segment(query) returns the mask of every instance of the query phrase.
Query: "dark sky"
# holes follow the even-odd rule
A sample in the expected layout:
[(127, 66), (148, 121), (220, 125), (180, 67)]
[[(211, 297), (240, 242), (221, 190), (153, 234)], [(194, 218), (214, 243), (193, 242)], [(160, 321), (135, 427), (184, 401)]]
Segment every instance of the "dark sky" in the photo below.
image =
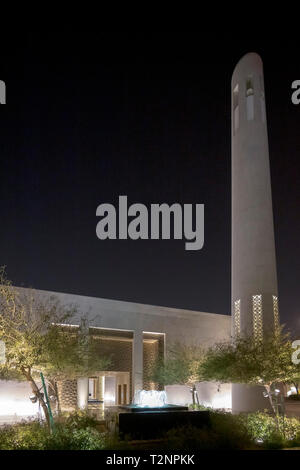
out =
[[(277, 255), (281, 319), (290, 326), (299, 322), (300, 236), (299, 206), (300, 194), (299, 162), (300, 156), (300, 106), (291, 104), (291, 82), (300, 78), (300, 64), (296, 45), (274, 41), (238, 42), (222, 37), (213, 41), (196, 33), (127, 33), (115, 32), (65, 34), (54, 33), (29, 33), (14, 39), (6, 38), (0, 69), (0, 79), (5, 80), (7, 88), (7, 105), (0, 108), (0, 145), (1, 167), (0, 202), (1, 225), (0, 240), (0, 265), (6, 264), (8, 275), (15, 284), (50, 290), (226, 314), (230, 312), (230, 81), (234, 66), (243, 54), (254, 50), (261, 55), (264, 65)], [(96, 238), (96, 207), (103, 202), (117, 203), (119, 195), (127, 195), (130, 203), (182, 203), (205, 203), (205, 245), (201, 251), (185, 251), (183, 241), (134, 241), (130, 240), (102, 241)]]

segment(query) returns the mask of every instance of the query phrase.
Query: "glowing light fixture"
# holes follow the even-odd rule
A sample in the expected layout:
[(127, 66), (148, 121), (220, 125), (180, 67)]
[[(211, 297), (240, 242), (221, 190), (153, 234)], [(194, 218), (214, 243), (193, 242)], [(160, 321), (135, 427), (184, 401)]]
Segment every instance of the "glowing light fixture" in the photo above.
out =
[(29, 398), (32, 403), (36, 403), (37, 401), (37, 396), (35, 395), (31, 395)]
[(292, 394), (297, 394), (297, 392), (296, 387), (292, 386), (291, 388), (290, 386), (290, 390), (287, 392), (287, 396), (294, 395)]

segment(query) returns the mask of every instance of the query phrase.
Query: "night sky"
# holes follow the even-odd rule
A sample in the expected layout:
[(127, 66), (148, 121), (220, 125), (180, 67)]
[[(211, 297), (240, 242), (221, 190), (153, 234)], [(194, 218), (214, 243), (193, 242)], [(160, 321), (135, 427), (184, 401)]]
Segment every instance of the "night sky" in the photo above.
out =
[[(5, 38), (6, 47), (1, 53), (0, 79), (5, 80), (7, 88), (7, 105), (0, 107), (0, 149), (1, 163), (0, 204), (1, 223), (0, 242), (0, 265), (7, 265), (7, 274), (14, 284), (42, 289), (226, 314), (230, 312), (231, 189), (230, 160), (231, 156), (230, 103), (230, 84), (233, 68), (243, 54), (253, 51), (259, 53), (264, 63), (267, 110), (281, 319), (289, 326), (299, 326), (300, 234), (299, 206), (300, 196), (299, 162), (300, 158), (300, 107), (291, 103), (291, 82), (300, 78), (300, 64), (296, 45), (274, 41), (238, 43), (222, 37), (213, 44), (208, 37), (193, 33), (122, 33), (114, 32), (65, 34), (54, 32), (42, 34), (29, 33), (17, 38)], [(96, 207), (105, 202), (117, 205), (119, 195), (128, 195), (128, 203), (180, 203), (205, 204), (205, 245), (201, 251), (185, 251), (183, 240), (99, 240), (96, 236)]]

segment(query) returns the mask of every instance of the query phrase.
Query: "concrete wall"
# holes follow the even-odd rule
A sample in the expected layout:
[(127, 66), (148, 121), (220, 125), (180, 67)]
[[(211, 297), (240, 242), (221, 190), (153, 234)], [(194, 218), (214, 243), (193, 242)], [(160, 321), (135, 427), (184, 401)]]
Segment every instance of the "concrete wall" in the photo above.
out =
[(135, 332), (139, 331), (144, 332), (165, 333), (167, 342), (180, 341), (189, 344), (193, 344), (197, 343), (205, 345), (210, 345), (219, 340), (229, 338), (231, 316), (196, 311), (172, 308), (127, 302), (83, 296), (73, 294), (49, 292), (39, 290), (38, 293), (43, 296), (55, 295), (63, 305), (68, 305), (72, 304), (78, 307), (78, 314), (74, 316), (72, 323), (78, 325), (82, 315), (86, 314), (89, 319), (89, 327), (109, 328)]
[[(197, 384), (197, 389), (199, 401), (202, 405), (214, 408), (231, 409), (232, 404), (231, 397), (231, 384), (222, 384), (220, 385), (216, 383), (206, 382)], [(170, 386), (166, 386), (166, 390), (168, 398), (168, 402), (172, 404), (177, 404), (184, 405), (192, 403), (192, 397), (190, 387), (181, 385), (174, 385)]]

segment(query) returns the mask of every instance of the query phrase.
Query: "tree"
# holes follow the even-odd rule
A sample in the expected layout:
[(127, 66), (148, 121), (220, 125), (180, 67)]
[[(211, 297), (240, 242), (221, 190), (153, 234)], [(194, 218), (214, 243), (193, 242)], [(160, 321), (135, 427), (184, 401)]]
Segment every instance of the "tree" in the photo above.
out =
[(108, 362), (98, 356), (93, 355), (93, 349), (86, 334), (79, 335), (70, 332), (70, 329), (60, 326), (70, 323), (75, 314), (78, 315), (77, 309), (73, 306), (62, 305), (55, 296), (40, 296), (32, 289), (16, 289), (6, 277), (4, 268), (0, 268), (0, 338), (5, 344), (5, 363), (0, 365), (0, 378), (24, 380), (28, 381), (43, 410), (47, 423), (50, 429), (49, 413), (45, 399), (38, 385), (39, 372), (43, 371), (57, 393), (57, 380), (83, 375), (92, 370), (101, 370)]
[(195, 404), (196, 398), (196, 382), (198, 382), (198, 372), (200, 364), (204, 354), (202, 349), (197, 345), (184, 345), (178, 342), (177, 342), (169, 346), (166, 358), (161, 360), (156, 363), (153, 369), (150, 373), (150, 380), (163, 385), (172, 385), (176, 384), (181, 385), (187, 385), (191, 387), (193, 399), (193, 404)]
[(85, 321), (84, 317), (81, 322), (81, 328), (59, 325), (61, 326), (54, 325), (50, 328), (46, 337), (43, 353), (35, 367), (44, 374), (56, 399), (57, 411), (60, 412), (60, 405), (58, 389), (58, 382), (93, 375), (97, 372), (108, 370), (111, 364), (110, 358), (100, 355), (95, 343), (86, 331)]
[(263, 341), (258, 341), (253, 337), (238, 337), (234, 340), (217, 344), (207, 351), (204, 359), (201, 363), (198, 370), (199, 378), (210, 381), (211, 380), (227, 383), (239, 383), (251, 385), (260, 385), (264, 387), (272, 409), (277, 420), (278, 411), (273, 397), (272, 390), (276, 383), (291, 383), (297, 375), (299, 377), (299, 367), (292, 362), (292, 342), (288, 334), (284, 334), (281, 329), (278, 333), (265, 337)]

